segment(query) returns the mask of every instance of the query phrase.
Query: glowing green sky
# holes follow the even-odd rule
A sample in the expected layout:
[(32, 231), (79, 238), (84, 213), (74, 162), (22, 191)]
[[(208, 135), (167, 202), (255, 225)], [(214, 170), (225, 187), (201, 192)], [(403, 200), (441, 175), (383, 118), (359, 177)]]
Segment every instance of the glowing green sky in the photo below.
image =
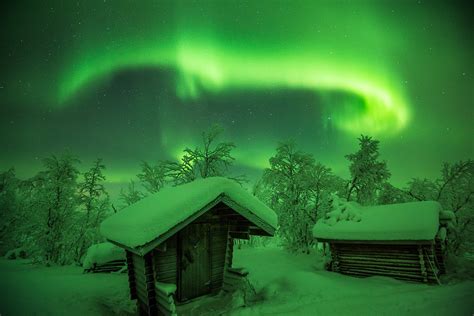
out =
[(214, 122), (226, 126), (226, 136), (237, 144), (236, 156), (241, 172), (256, 174), (266, 164), (278, 141), (291, 138), (343, 176), (348, 172), (343, 156), (356, 148), (356, 136), (363, 132), (381, 139), (383, 159), (387, 159), (396, 183), (403, 183), (413, 176), (434, 176), (442, 162), (473, 157), (472, 103), (473, 99), (471, 23), (462, 5), (429, 1), (200, 1), (139, 1), (82, 1), (71, 3), (61, 1), (35, 2), (28, 4), (9, 4), (2, 11), (2, 48), (0, 88), (2, 134), (0, 141), (5, 149), (0, 161), (0, 168), (15, 165), (21, 174), (26, 175), (38, 168), (37, 157), (68, 149), (87, 161), (100, 156), (109, 164), (109, 181), (121, 183), (136, 173), (139, 161), (178, 157), (181, 147), (197, 142), (200, 131)]

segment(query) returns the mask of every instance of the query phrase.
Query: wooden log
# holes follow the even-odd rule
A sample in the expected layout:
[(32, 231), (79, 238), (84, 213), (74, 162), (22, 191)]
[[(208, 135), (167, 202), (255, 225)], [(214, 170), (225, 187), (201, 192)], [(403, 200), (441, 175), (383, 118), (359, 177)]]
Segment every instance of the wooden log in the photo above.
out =
[(368, 250), (340, 249), (336, 251), (332, 251), (332, 252), (340, 254), (344, 253), (354, 255), (372, 255), (391, 256), (409, 256), (418, 255), (418, 253), (417, 252), (409, 251), (382, 251)]
[[(424, 276), (423, 276), (418, 272), (419, 273), (411, 272), (409, 273), (405, 271), (406, 272), (392, 271), (383, 271), (368, 269), (357, 269), (345, 268), (341, 268), (341, 273), (346, 274), (357, 274), (369, 276), (387, 276), (395, 278), (399, 278), (401, 277), (415, 279), (422, 281), (424, 280)], [(435, 282), (435, 277), (431, 275), (432, 276), (428, 275), (430, 276), (427, 276), (428, 280)]]
[(419, 267), (415, 266), (410, 267), (390, 266), (371, 265), (345, 264), (343, 263), (339, 265), (340, 270), (341, 269), (347, 268), (354, 269), (369, 269), (381, 271), (403, 271), (419, 273)]
[(375, 275), (397, 276), (418, 277), (420, 276), (420, 274), (415, 272), (411, 273), (407, 272), (389, 271), (383, 271), (366, 268), (367, 269), (361, 269), (341, 268), (341, 273), (342, 271), (355, 272), (364, 272), (369, 273)]
[(390, 262), (399, 263), (408, 262), (413, 263), (411, 262), (417, 263), (418, 261), (418, 257), (413, 256), (408, 258), (402, 257), (389, 257), (367, 256), (355, 256), (343, 254), (341, 254), (337, 256), (342, 260), (366, 261), (371, 261)]
[(137, 298), (144, 303), (148, 302), (147, 301), (147, 292), (142, 287), (138, 286), (137, 285), (136, 291), (137, 289)]
[(162, 307), (163, 308), (167, 310), (171, 313), (176, 312), (176, 308), (174, 302), (170, 302), (164, 299), (160, 296), (158, 296), (156, 297), (157, 305)]

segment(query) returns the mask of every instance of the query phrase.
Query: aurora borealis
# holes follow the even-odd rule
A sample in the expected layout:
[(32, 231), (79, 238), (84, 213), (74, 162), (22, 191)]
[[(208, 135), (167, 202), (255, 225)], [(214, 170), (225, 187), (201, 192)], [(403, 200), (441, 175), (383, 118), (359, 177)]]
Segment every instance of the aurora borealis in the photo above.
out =
[(184, 146), (193, 146), (202, 131), (214, 123), (221, 123), (226, 129), (226, 138), (236, 143), (237, 168), (245, 173), (256, 174), (265, 166), (278, 141), (292, 138), (304, 149), (343, 176), (348, 172), (344, 155), (356, 149), (356, 136), (365, 133), (380, 139), (382, 159), (387, 160), (395, 184), (403, 184), (412, 177), (431, 177), (438, 173), (442, 162), (471, 158), (474, 153), (472, 140), (473, 102), (472, 24), (462, 4), (431, 1), (141, 1), (79, 1), (71, 3), (60, 1), (35, 2), (3, 4), (2, 17), (2, 51), (0, 79), (2, 170), (14, 165), (21, 176), (31, 175), (39, 166), (38, 158), (69, 149), (86, 163), (97, 157), (105, 158), (109, 182), (124, 183), (135, 175), (141, 160), (175, 159)]

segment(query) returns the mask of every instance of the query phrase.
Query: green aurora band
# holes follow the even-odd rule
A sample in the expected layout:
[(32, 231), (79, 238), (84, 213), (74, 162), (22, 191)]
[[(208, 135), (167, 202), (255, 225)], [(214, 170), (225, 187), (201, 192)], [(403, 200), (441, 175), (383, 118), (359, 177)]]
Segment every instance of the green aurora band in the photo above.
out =
[[(357, 104), (331, 104), (325, 108), (335, 127), (352, 135), (363, 133), (374, 135), (395, 135), (408, 125), (411, 105), (395, 62), (399, 52), (409, 48), (410, 44), (405, 38), (405, 30), (411, 27), (394, 24), (389, 11), (373, 2), (347, 3), (344, 7), (336, 2), (321, 1), (244, 3), (220, 2), (202, 2), (192, 3), (188, 1), (164, 2), (144, 1), (139, 10), (126, 2), (119, 2), (104, 16), (98, 16), (100, 4), (85, 6), (76, 26), (77, 33), (85, 35), (75, 40), (69, 55), (62, 67), (56, 99), (60, 105), (64, 105), (82, 90), (104, 81), (123, 70), (143, 67), (170, 68), (180, 73), (175, 92), (182, 99), (197, 99), (202, 91), (217, 93), (233, 89), (307, 89), (319, 94), (336, 91), (355, 96), (362, 101)], [(140, 27), (140, 33), (132, 25)], [(124, 21), (133, 21), (134, 25)]]
[(172, 49), (163, 49), (159, 47), (145, 47), (128, 51), (117, 50), (110, 54), (87, 58), (87, 62), (78, 65), (67, 77), (60, 89), (59, 99), (63, 103), (90, 83), (104, 78), (121, 69), (136, 67), (170, 67), (178, 70), (180, 77), (176, 92), (183, 99), (197, 99), (201, 88), (214, 93), (218, 93), (226, 89), (265, 88), (294, 88), (313, 89), (317, 91), (342, 91), (359, 96), (364, 100), (364, 111), (359, 115), (349, 115), (336, 111), (332, 111), (333, 120), (336, 127), (349, 133), (391, 134), (400, 130), (408, 123), (408, 102), (401, 87), (396, 84), (397, 80), (389, 80), (384, 76), (370, 69), (361, 68), (347, 62), (314, 56), (278, 56), (251, 54), (250, 52), (230, 50), (218, 45), (204, 45), (205, 41), (182, 40)]
[(396, 184), (402, 184), (414, 177), (436, 177), (442, 162), (472, 157), (472, 53), (472, 21), (467, 8), (457, 1), (298, 0), (222, 1), (157, 0), (73, 1), (50, 1), (7, 2), (2, 11), (2, 76), (0, 80), (2, 152), (0, 163), (4, 169), (17, 166), (21, 176), (28, 177), (41, 169), (40, 158), (69, 149), (87, 162), (101, 156), (108, 163), (108, 182), (124, 183), (134, 176), (141, 160), (180, 159), (184, 147), (200, 143), (200, 133), (213, 123), (221, 123), (226, 129), (224, 138), (237, 144), (234, 157), (242, 173), (256, 174), (266, 167), (277, 143), (289, 138), (344, 178), (347, 173), (346, 154), (355, 150), (357, 135), (367, 134), (381, 141), (381, 156), (388, 161)]

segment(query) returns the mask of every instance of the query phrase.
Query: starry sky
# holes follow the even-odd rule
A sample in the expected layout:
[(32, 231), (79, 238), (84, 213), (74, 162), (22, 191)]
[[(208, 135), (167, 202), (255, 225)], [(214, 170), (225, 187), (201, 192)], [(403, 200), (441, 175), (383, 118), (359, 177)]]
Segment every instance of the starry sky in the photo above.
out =
[(202, 131), (217, 123), (225, 128), (224, 138), (235, 142), (236, 172), (256, 178), (266, 166), (278, 142), (290, 139), (343, 177), (348, 177), (348, 163), (343, 156), (357, 149), (357, 137), (363, 133), (381, 140), (381, 158), (386, 160), (392, 173), (391, 182), (402, 187), (412, 177), (433, 178), (438, 175), (442, 162), (473, 158), (473, 29), (468, 10), (461, 2), (433, 1), (149, 1), (51, 1), (12, 1), (1, 4), (0, 99), (0, 170), (15, 166), (19, 177), (29, 177), (41, 168), (41, 158), (67, 151), (80, 157), (84, 169), (96, 158), (101, 157), (107, 166), (108, 184), (117, 188), (133, 178), (143, 160), (177, 159), (185, 146), (195, 147)]

